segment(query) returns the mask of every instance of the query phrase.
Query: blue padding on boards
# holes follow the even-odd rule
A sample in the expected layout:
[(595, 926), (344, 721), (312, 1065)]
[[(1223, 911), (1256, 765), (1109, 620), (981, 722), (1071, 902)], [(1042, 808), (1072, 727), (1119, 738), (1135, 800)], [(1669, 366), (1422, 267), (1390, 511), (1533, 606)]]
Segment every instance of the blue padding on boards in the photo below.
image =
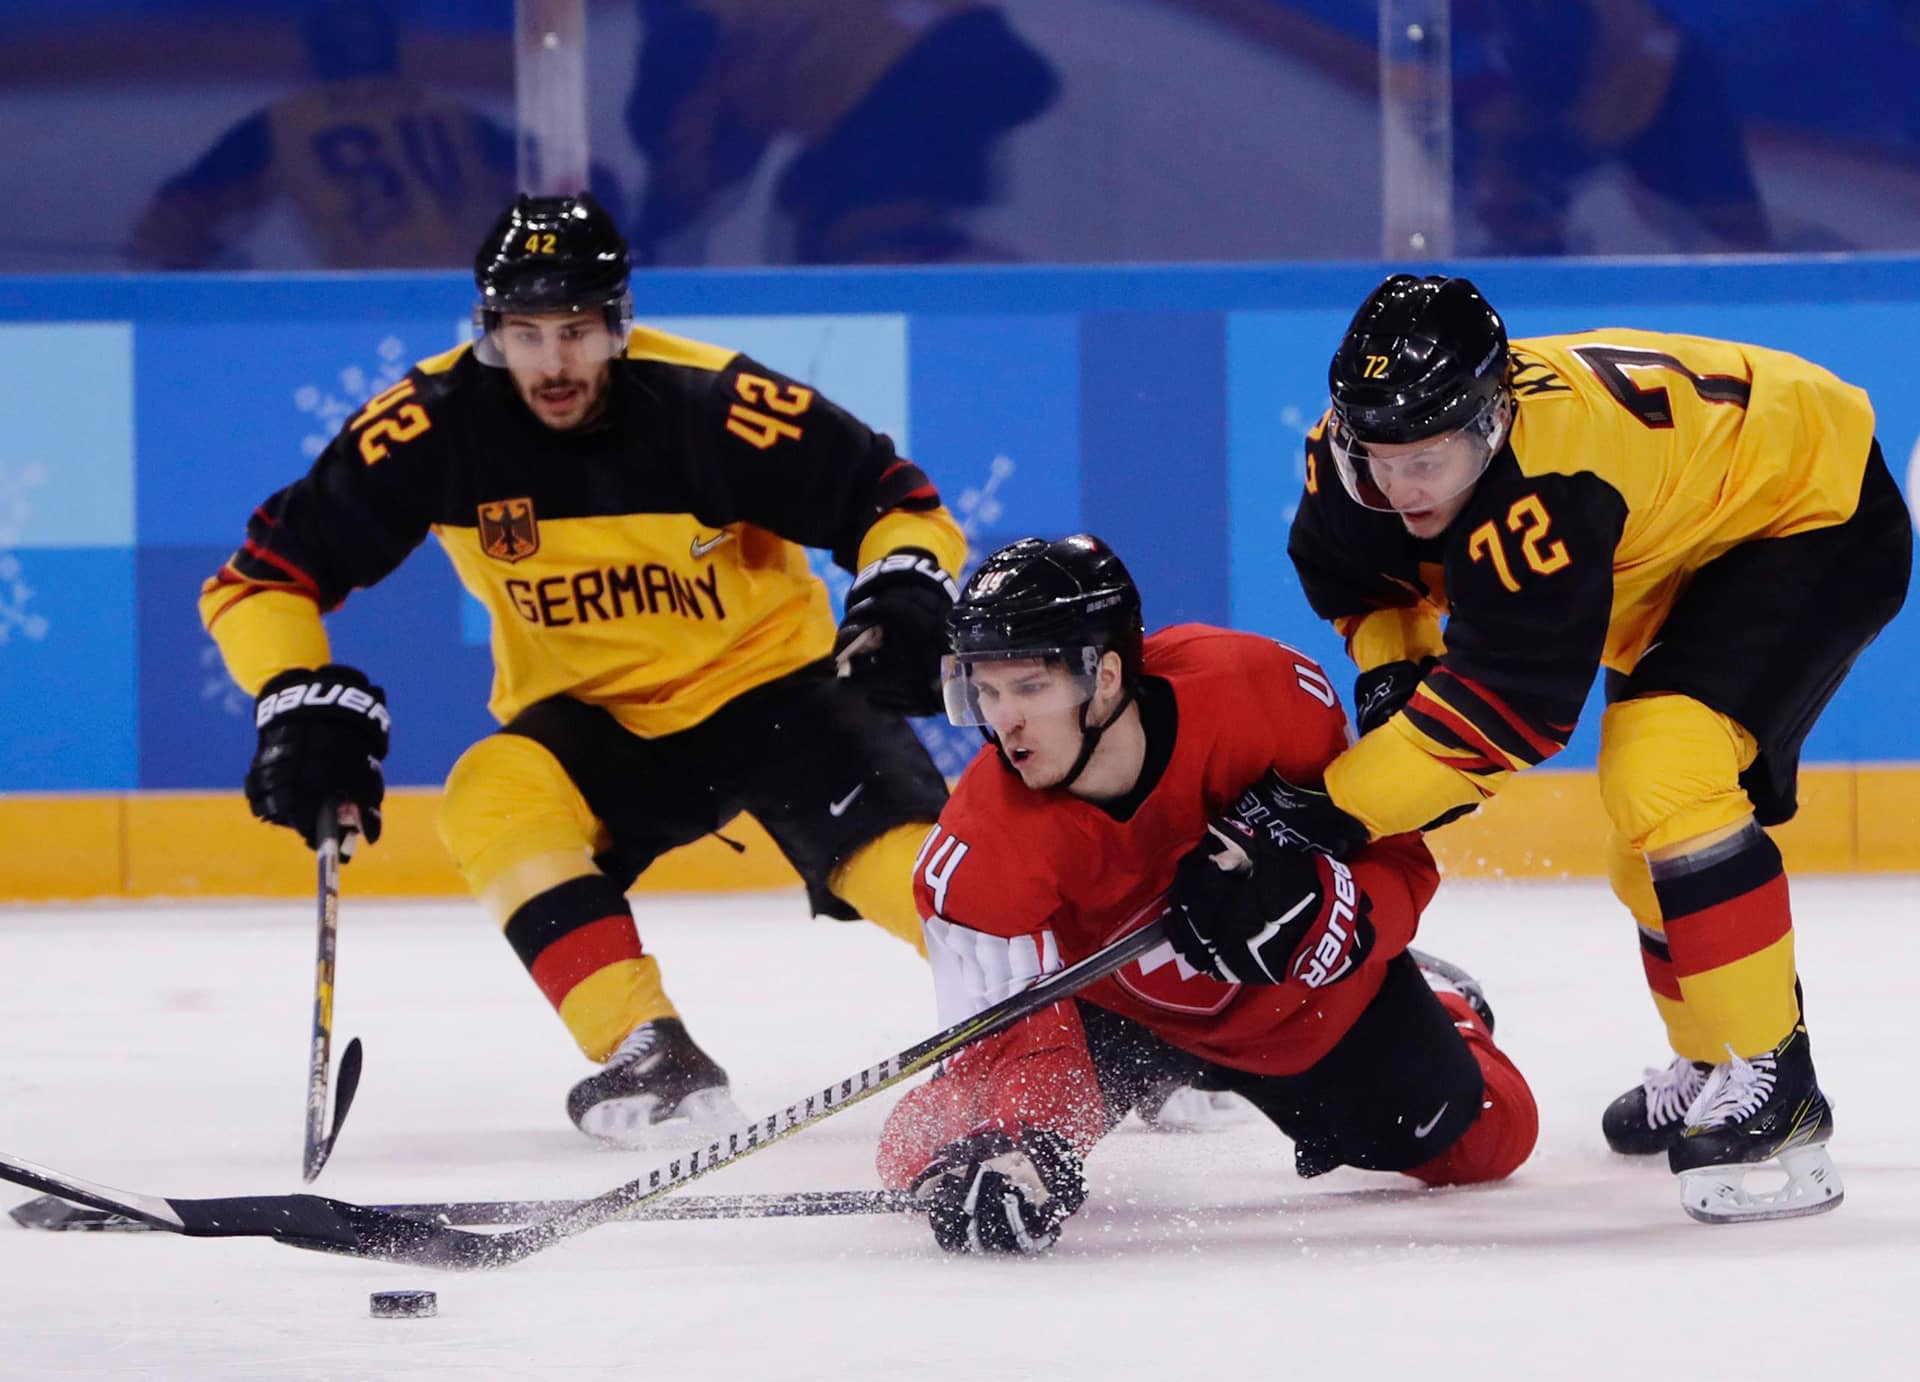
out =
[(1107, 540), (1125, 561), (1142, 590), (1146, 627), (1193, 621), (1225, 623), (1228, 614), (1226, 366), (1225, 318), (1216, 312), (1089, 313), (1080, 320), (1081, 515), (1086, 528)]
[(124, 790), (135, 786), (135, 601), (134, 548), (69, 547), (12, 552), (0, 548), (0, 751), (0, 791)]
[(1030, 535), (1058, 536), (1080, 527), (1079, 351), (1076, 321), (1070, 314), (990, 317), (926, 317), (913, 320), (909, 347), (915, 459), (938, 485), (944, 501), (968, 535), (973, 563), (1004, 542)]
[[(384, 768), (390, 786), (438, 786), (462, 751), (497, 727), (485, 709), (492, 679), (488, 649), (464, 641), (458, 583), (436, 544), (428, 543), (375, 589), (357, 592), (326, 622), (334, 659), (358, 667), (386, 690), (394, 721), (392, 749)], [(229, 555), (227, 548), (142, 548), (139, 561), (140, 657), (139, 787), (238, 791), (256, 743), (252, 698), (232, 683), (212, 639), (199, 628), (195, 599), (201, 582)]]

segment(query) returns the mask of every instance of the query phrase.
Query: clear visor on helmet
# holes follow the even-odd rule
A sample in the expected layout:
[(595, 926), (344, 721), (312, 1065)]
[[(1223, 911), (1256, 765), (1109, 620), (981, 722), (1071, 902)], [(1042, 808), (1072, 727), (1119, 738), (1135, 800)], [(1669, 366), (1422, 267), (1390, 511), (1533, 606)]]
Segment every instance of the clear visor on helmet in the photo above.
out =
[(632, 299), (624, 293), (617, 300), (575, 307), (561, 306), (514, 310), (476, 304), (472, 316), (474, 354), (481, 364), (503, 368), (522, 361), (536, 368), (543, 360), (593, 366), (618, 357), (624, 352), (632, 322)]
[(1328, 443), (1344, 486), (1356, 502), (1369, 509), (1390, 512), (1420, 512), (1439, 507), (1472, 487), (1505, 440), (1511, 405), (1506, 394), (1496, 394), (1462, 427), (1421, 441), (1402, 444), (1368, 443), (1350, 433), (1334, 412), (1328, 420)]
[(957, 726), (993, 726), (1015, 723), (1027, 717), (1077, 707), (1092, 699), (1097, 684), (1101, 650), (1091, 645), (948, 655), (942, 661), (942, 688), (948, 719)]

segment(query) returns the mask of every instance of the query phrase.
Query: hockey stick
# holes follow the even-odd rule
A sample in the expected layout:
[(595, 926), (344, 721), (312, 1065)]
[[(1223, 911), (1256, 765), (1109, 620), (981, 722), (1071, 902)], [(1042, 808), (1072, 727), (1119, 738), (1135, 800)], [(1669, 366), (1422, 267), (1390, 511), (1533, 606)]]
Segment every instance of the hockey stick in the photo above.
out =
[[(921, 1204), (908, 1191), (837, 1190), (727, 1196), (685, 1195), (641, 1203), (620, 1218), (630, 1220), (694, 1220), (869, 1215), (917, 1212)], [(368, 1207), (381, 1212), (450, 1225), (487, 1226), (528, 1224), (572, 1208), (576, 1200), (499, 1200), (487, 1201), (393, 1203)], [(49, 1194), (15, 1205), (8, 1214), (23, 1229), (53, 1232), (156, 1232), (156, 1226), (138, 1218), (73, 1204)]]
[(364, 1055), (358, 1037), (350, 1040), (342, 1056), (330, 1130), (327, 1121), (333, 999), (338, 926), (339, 874), (343, 845), (359, 832), (359, 815), (355, 806), (335, 799), (323, 806), (317, 826), (317, 957), (302, 1175), (304, 1183), (313, 1183), (330, 1156), (357, 1089)]
[(798, 1102), (689, 1152), (621, 1186), (519, 1228), (492, 1235), (416, 1219), (362, 1205), (306, 1194), (204, 1199), (175, 1199), (119, 1191), (0, 1154), (0, 1178), (184, 1235), (212, 1237), (269, 1237), (292, 1246), (352, 1256), (456, 1270), (492, 1269), (516, 1263), (560, 1241), (631, 1212), (637, 1206), (839, 1112), (1072, 995), (1164, 942), (1164, 924), (1158, 916), (1077, 963), (1039, 979), (1026, 989)]

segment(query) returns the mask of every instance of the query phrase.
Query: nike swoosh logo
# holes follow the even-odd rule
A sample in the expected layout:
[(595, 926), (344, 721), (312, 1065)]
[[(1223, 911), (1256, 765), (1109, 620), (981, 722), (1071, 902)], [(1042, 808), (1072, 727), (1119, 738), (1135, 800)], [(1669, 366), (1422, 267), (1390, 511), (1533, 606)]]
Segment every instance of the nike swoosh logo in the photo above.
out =
[(830, 815), (836, 818), (842, 816), (864, 789), (864, 783), (858, 785), (843, 798), (830, 804), (829, 809)]
[(692, 557), (696, 560), (704, 558), (717, 547), (725, 542), (732, 536), (730, 532), (722, 531), (711, 538), (703, 540), (697, 535), (693, 538), (690, 549)]
[(1416, 1126), (1414, 1130), (1415, 1139), (1421, 1139), (1431, 1133), (1450, 1105), (1450, 1100), (1443, 1103), (1439, 1110), (1426, 1123)]

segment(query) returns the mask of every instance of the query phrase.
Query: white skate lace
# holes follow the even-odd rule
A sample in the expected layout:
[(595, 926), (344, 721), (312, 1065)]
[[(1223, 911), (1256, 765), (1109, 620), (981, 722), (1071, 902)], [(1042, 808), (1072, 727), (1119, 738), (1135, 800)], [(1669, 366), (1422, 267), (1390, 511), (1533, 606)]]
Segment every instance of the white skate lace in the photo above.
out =
[(633, 1029), (604, 1064), (609, 1069), (642, 1059), (650, 1053), (660, 1040), (660, 1033), (649, 1023)]
[(1665, 1069), (1647, 1068), (1643, 1078), (1649, 1128), (1658, 1128), (1683, 1116), (1694, 1102), (1706, 1081), (1692, 1060), (1679, 1055)]
[(1747, 1060), (1736, 1055), (1729, 1045), (1729, 1061), (1715, 1066), (1686, 1115), (1688, 1125), (1711, 1127), (1744, 1120), (1760, 1108), (1772, 1094), (1776, 1080), (1776, 1062), (1771, 1054)]

